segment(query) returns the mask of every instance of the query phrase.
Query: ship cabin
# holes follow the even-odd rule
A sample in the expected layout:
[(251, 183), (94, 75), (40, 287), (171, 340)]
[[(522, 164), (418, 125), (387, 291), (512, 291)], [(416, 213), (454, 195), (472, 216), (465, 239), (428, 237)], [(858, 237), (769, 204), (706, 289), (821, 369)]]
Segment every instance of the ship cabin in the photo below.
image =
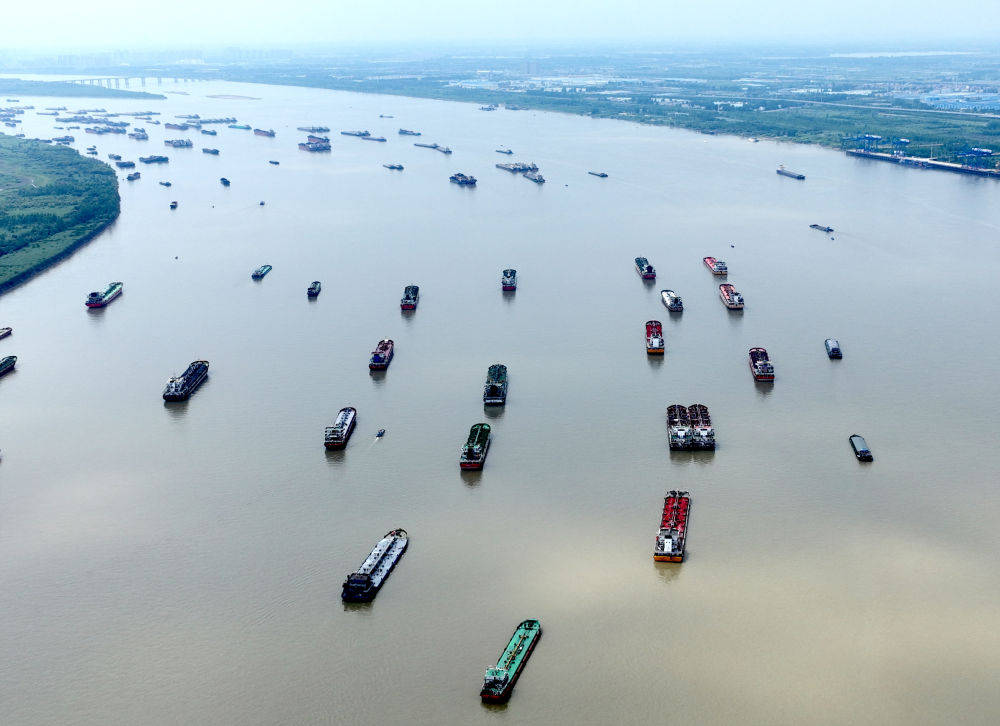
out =
[(860, 461), (870, 462), (873, 461), (873, 456), (864, 438), (857, 434), (855, 434), (850, 436), (849, 440), (856, 457)]

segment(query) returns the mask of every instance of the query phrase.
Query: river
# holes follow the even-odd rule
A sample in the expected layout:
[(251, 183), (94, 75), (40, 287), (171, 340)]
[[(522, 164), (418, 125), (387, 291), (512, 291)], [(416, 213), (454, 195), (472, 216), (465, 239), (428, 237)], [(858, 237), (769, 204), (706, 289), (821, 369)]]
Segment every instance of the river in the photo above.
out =
[[(1000, 520), (996, 311), (1000, 183), (855, 159), (829, 150), (531, 111), (483, 112), (471, 104), (215, 82), (163, 84), (168, 100), (21, 98), (37, 107), (60, 106), (221, 116), (277, 131), (273, 139), (217, 125), (217, 138), (145, 124), (150, 141), (52, 130), (52, 117), (24, 114), (28, 136), (68, 133), (107, 156), (169, 155), (167, 167), (140, 166), (141, 180), (121, 183), (122, 215), (110, 229), (66, 260), (0, 298), (0, 324), (15, 327), (0, 353), (18, 355), (17, 370), (0, 380), (0, 720), (5, 724), (738, 724), (995, 724), (999, 718), (1000, 609), (995, 527)], [(477, 697), (483, 674), (523, 618), (539, 618), (545, 632), (506, 707), (485, 707)], [(342, 605), (339, 585), (385, 532), (400, 526), (410, 533), (409, 549), (372, 605)], [(720, 443), (715, 453), (671, 454), (664, 443), (667, 404), (707, 403)], [(650, 557), (666, 489), (693, 495), (687, 562), (657, 565)], [(167, 405), (159, 397), (166, 379), (200, 357), (212, 362), (209, 379), (186, 404)], [(494, 442), (482, 473), (460, 473), (456, 459), (471, 424), (490, 421)], [(725, 310), (702, 256), (723, 257), (748, 304), (742, 314)], [(503, 411), (484, 411), (480, 397), (487, 366), (499, 360), (510, 368), (510, 396)], [(322, 431), (346, 404), (358, 407), (359, 426), (345, 452), (326, 453)], [(495, 168), (502, 145), (541, 166), (543, 186)], [(766, 346), (778, 370), (774, 384), (753, 383), (746, 349)], [(330, 126), (333, 152), (316, 155), (296, 150), (305, 125)], [(82, 300), (114, 279), (125, 281), (125, 295), (103, 310), (87, 311)], [(395, 339), (396, 357), (386, 374), (369, 374), (368, 354), (383, 336)], [(644, 322), (663, 320), (667, 355), (656, 361), (644, 351)], [(846, 440), (855, 431), (867, 437), (876, 461), (859, 465)], [(403, 315), (397, 301), (410, 282), (422, 288), (419, 310)], [(658, 296), (668, 286), (684, 296), (684, 314), (668, 315)], [(631, 261), (646, 255), (659, 271), (655, 286), (642, 283)], [(500, 270), (518, 268), (518, 292), (501, 294)], [(389, 139), (383, 144), (339, 135), (345, 129), (368, 129)], [(839, 337), (845, 359), (828, 361), (822, 341)], [(476, 189), (448, 183), (458, 170), (479, 177)], [(165, 149), (163, 138), (191, 137), (194, 149)], [(779, 162), (807, 176), (800, 182), (774, 174)], [(447, 144), (453, 155), (415, 147), (413, 141)], [(259, 283), (249, 273), (265, 262), (274, 270)], [(318, 300), (304, 294), (313, 279), (324, 282)], [(423, 131), (420, 139), (396, 135), (399, 127)]]

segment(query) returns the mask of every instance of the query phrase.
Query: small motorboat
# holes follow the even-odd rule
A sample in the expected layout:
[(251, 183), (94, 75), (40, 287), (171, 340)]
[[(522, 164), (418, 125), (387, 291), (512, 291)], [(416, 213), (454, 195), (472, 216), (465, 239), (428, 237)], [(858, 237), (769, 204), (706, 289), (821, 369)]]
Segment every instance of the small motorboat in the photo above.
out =
[(830, 338), (825, 340), (825, 346), (829, 359), (842, 359), (842, 351), (838, 340)]
[(385, 429), (379, 429), (379, 430), (376, 435), (376, 438), (380, 438), (384, 436), (385, 434)]
[(176, 201), (171, 201), (169, 206), (171, 210), (172, 209), (176, 209), (178, 206), (178, 202)]
[(263, 200), (259, 202), (259, 206), (264, 206), (265, 204), (265, 202)]
[(279, 165), (280, 162), (275, 160), (269, 160), (269, 162), (268, 163), (272, 165)]

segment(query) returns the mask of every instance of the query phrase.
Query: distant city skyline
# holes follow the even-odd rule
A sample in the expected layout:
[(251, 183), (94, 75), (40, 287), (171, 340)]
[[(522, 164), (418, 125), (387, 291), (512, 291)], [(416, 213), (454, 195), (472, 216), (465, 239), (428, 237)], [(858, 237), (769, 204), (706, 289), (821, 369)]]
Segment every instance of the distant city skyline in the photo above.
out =
[(9, 51), (67, 52), (100, 49), (130, 49), (236, 45), (241, 46), (364, 45), (458, 43), (526, 43), (606, 41), (721, 43), (825, 43), (832, 46), (866, 43), (876, 50), (899, 44), (921, 44), (936, 50), (946, 50), (956, 42), (980, 42), (996, 46), (1000, 37), (1000, 4), (993, 0), (952, 0), (945, 8), (932, 0), (889, 0), (880, 4), (855, 0), (765, 0), (754, 4), (735, 0), (709, 0), (696, 4), (674, 0), (620, 0), (613, 2), (554, 0), (544, 3), (517, 0), (472, 4), (451, 0), (426, 0), (422, 3), (320, 3), (293, 0), (256, 7), (232, 0), (209, 3), (176, 0), (152, 21), (147, 15), (125, 11), (120, 5), (95, 4), (81, 12), (79, 4), (63, 0), (51, 0), (41, 6), (17, 3), (5, 8), (0, 35), (0, 48)]

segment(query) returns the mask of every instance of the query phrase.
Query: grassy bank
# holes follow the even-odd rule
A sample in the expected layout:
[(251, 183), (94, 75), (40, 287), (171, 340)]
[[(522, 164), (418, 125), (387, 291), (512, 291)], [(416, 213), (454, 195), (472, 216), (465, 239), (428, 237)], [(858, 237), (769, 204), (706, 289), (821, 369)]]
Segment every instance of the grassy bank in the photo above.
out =
[(61, 82), (24, 80), (15, 78), (0, 78), (0, 94), (6, 97), (15, 96), (46, 96), (95, 98), (165, 99), (163, 95), (145, 92), (108, 88), (95, 85)]
[(107, 164), (79, 155), (75, 150), (0, 135), (0, 293), (23, 282), (86, 243), (116, 219), (121, 210), (116, 175)]

